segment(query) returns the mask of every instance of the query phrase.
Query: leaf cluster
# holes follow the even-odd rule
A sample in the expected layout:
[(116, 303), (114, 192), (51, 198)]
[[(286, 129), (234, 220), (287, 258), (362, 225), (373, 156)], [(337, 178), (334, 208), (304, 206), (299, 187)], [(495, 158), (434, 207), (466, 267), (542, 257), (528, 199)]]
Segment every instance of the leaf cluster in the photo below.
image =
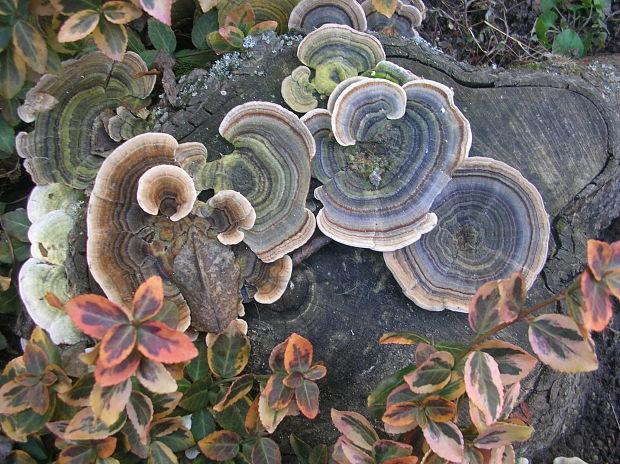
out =
[(584, 56), (604, 47), (609, 35), (609, 31), (606, 24), (606, 18), (611, 12), (611, 0), (542, 0), (540, 4), (541, 13), (535, 23), (534, 29), (537, 37), (540, 42), (555, 53), (578, 57)]
[[(480, 463), (515, 463), (515, 455), (512, 443), (529, 439), (533, 430), (520, 414), (512, 413), (519, 402), (520, 383), (535, 367), (538, 360), (558, 371), (572, 373), (591, 371), (599, 367), (590, 331), (603, 331), (612, 318), (612, 297), (620, 297), (620, 241), (612, 244), (590, 240), (588, 244), (588, 267), (569, 290), (529, 308), (525, 307), (526, 291), (523, 276), (516, 273), (506, 280), (489, 282), (481, 286), (469, 304), (469, 325), (475, 334), (469, 344), (447, 341), (435, 342), (415, 332), (397, 332), (385, 334), (379, 342), (386, 344), (416, 345), (413, 363), (381, 381), (368, 397), (368, 405), (376, 416), (381, 418), (386, 432), (401, 436), (400, 446), (411, 445), (413, 451), (403, 456), (389, 455), (391, 459), (438, 463), (455, 462)], [(357, 413), (336, 411), (331, 414), (334, 424), (343, 434), (336, 444), (332, 458), (340, 464), (384, 462), (377, 459), (378, 435), (366, 420)], [(523, 349), (507, 342), (490, 338), (507, 327), (519, 322), (528, 324), (530, 345), (537, 358)], [(565, 300), (567, 314), (531, 315), (547, 305)]]
[[(20, 302), (13, 279), (15, 271), (19, 264), (30, 257), (30, 243), (28, 237), (28, 230), (30, 223), (25, 210), (21, 208), (8, 212), (4, 212), (5, 204), (0, 202), (0, 314), (13, 313), (20, 307)], [(0, 336), (0, 349), (3, 349), (6, 341), (1, 333)], [(0, 117), (0, 129), (3, 122)]]

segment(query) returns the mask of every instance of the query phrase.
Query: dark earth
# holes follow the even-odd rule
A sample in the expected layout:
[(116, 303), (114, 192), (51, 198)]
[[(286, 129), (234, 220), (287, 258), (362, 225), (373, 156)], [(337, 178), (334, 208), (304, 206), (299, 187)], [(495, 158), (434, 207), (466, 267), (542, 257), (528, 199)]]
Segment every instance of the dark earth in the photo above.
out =
[[(266, 373), (266, 357), (271, 347), (292, 330), (315, 335), (316, 360), (325, 360), (330, 374), (321, 384), (321, 413), (315, 424), (296, 418), (287, 418), (278, 439), (285, 444), (288, 433), (295, 432), (311, 444), (333, 443), (336, 433), (329, 423), (329, 407), (354, 409), (367, 415), (364, 398), (381, 377), (395, 371), (409, 362), (411, 350), (377, 346), (377, 338), (383, 331), (411, 329), (441, 338), (451, 336), (450, 326), (465, 325), (464, 316), (453, 313), (424, 314), (405, 298), (377, 254), (332, 243), (296, 267), (293, 281), (295, 286), (278, 305), (271, 307), (249, 304), (247, 308), (254, 351), (252, 370)], [(593, 334), (601, 367), (595, 372), (570, 377), (542, 368), (533, 375), (521, 406), (522, 417), (531, 419), (536, 431), (532, 441), (517, 446), (517, 455), (529, 458), (532, 463), (551, 463), (556, 456), (578, 456), (590, 464), (620, 463), (620, 322), (616, 314), (610, 328), (601, 334)], [(531, 40), (534, 22), (538, 14), (535, 1), (467, 0), (426, 0), (427, 18), (420, 31), (422, 37), (449, 56), (471, 65), (482, 66), (482, 74), (492, 66), (545, 69), (550, 74), (562, 74), (585, 79), (590, 87), (599, 88), (611, 84), (618, 93), (620, 67), (610, 68), (598, 63), (619, 63), (617, 55), (607, 55), (620, 52), (620, 1), (613, 2), (609, 23), (610, 37), (600, 56), (575, 61), (567, 58), (550, 58), (540, 45)], [(618, 137), (612, 135), (606, 150), (608, 157), (600, 171), (592, 174), (593, 181), (576, 194), (573, 205), (558, 200), (554, 230), (555, 249), (543, 276), (531, 292), (538, 301), (550, 292), (560, 290), (583, 269), (586, 237), (610, 241), (620, 240), (620, 197), (609, 176), (618, 174)], [(232, 80), (221, 87), (229, 92), (228, 97), (220, 96), (220, 88), (210, 89), (211, 106), (199, 109), (217, 122), (207, 128), (194, 113), (170, 109), (170, 120), (177, 119), (178, 125), (163, 128), (181, 139), (212, 142), (224, 153), (229, 152), (215, 134), (222, 114), (247, 97), (237, 91), (242, 85)], [(13, 209), (24, 205), (32, 184), (14, 158), (0, 164), (0, 199)], [(1, 364), (20, 354), (18, 336), (28, 336), (33, 324), (22, 314), (16, 316), (0, 314), (0, 326), (9, 343), (0, 353)], [(232, 75), (239, 82), (261, 69), (261, 63), (250, 60)], [(463, 83), (455, 70), (461, 66), (436, 57), (429, 60), (428, 66), (438, 68), (448, 66), (456, 82)], [(400, 52), (411, 45), (399, 43), (389, 49), (395, 59), (410, 60), (409, 55)], [(326, 324), (340, 327), (330, 333), (331, 346), (324, 338), (317, 342)], [(362, 310), (376, 315), (377, 319), (359, 324)], [(502, 87), (503, 74), (500, 68), (494, 76), (501, 76), (489, 87)], [(342, 348), (350, 344), (360, 351), (349, 356)], [(329, 302), (314, 301), (322, 292), (329, 292)], [(302, 309), (303, 305), (322, 308), (324, 313)], [(431, 53), (424, 50), (416, 60), (423, 62)], [(536, 170), (525, 175), (536, 184)], [(507, 339), (523, 337), (523, 333), (515, 331)], [(440, 330), (431, 329), (434, 320), (444, 327)], [(358, 378), (355, 390), (348, 382)], [(567, 233), (561, 227), (564, 223), (572, 229)], [(411, 326), (413, 314), (420, 318)], [(565, 87), (583, 84), (571, 81)], [(456, 335), (469, 336), (466, 329)], [(286, 48), (289, 55), (295, 46)], [(328, 275), (333, 270), (338, 278)], [(374, 369), (381, 364), (381, 373)]]

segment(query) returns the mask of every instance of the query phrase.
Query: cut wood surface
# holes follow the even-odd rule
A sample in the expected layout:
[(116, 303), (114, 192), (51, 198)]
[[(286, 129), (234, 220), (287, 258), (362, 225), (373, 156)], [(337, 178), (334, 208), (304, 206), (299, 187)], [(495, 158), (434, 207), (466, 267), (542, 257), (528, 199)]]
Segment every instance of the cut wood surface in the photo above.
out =
[[(489, 156), (516, 168), (541, 191), (553, 227), (547, 264), (530, 292), (529, 302), (537, 302), (567, 287), (584, 266), (586, 238), (599, 238), (620, 214), (620, 191), (618, 158), (620, 149), (618, 82), (607, 76), (568, 64), (562, 70), (570, 73), (476, 68), (459, 63), (425, 45), (412, 41), (381, 37), (389, 59), (423, 77), (436, 80), (454, 88), (456, 103), (471, 123), (473, 141), (470, 156)], [(467, 340), (471, 336), (465, 315), (447, 311), (430, 312), (419, 309), (406, 298), (384, 264), (382, 254), (331, 243), (295, 267), (291, 283), (283, 298), (274, 305), (246, 304), (246, 310), (252, 341), (252, 371), (266, 372), (269, 350), (294, 331), (311, 340), (315, 347), (315, 360), (323, 360), (328, 369), (327, 378), (319, 382), (321, 412), (315, 421), (287, 417), (283, 429), (313, 443), (333, 443), (338, 434), (330, 423), (329, 408), (353, 410), (367, 415), (366, 396), (379, 381), (412, 361), (412, 348), (378, 344), (379, 337), (387, 331), (412, 330), (436, 339)], [(195, 71), (180, 86), (181, 110), (160, 106), (158, 128), (177, 137), (180, 142), (195, 141), (205, 143), (211, 155), (230, 152), (230, 148), (217, 133), (220, 120), (234, 106), (252, 100), (265, 100), (283, 104), (279, 84), (299, 63), (294, 55), (300, 38), (271, 36), (261, 40), (244, 55), (227, 57), (228, 66), (216, 67), (217, 72)], [(534, 416), (535, 438), (519, 447), (519, 455), (531, 457), (557, 440), (567, 429), (566, 424), (576, 421), (586, 400), (591, 375), (570, 376), (539, 368), (524, 382), (523, 393)], [(518, 326), (500, 335), (506, 340), (529, 349), (525, 327)], [(309, 203), (317, 209), (321, 205), (310, 198)]]

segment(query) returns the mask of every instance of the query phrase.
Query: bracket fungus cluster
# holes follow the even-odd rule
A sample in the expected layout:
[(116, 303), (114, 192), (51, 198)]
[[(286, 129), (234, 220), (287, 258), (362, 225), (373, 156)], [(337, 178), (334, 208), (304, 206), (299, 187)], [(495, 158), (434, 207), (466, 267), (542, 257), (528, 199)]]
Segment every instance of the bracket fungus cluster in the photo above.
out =
[(345, 25), (360, 31), (365, 31), (367, 27), (366, 15), (358, 2), (354, 0), (301, 0), (291, 12), (288, 23), (288, 28), (302, 31), (308, 33), (326, 24), (336, 24)]
[[(21, 132), (16, 136), (16, 149), (18, 154), (25, 159), (24, 164), (36, 184), (41, 185), (59, 182), (77, 189), (84, 189), (90, 186), (104, 158), (117, 144), (121, 137), (127, 137), (145, 129), (143, 120), (122, 124), (121, 119), (127, 121), (129, 117), (126, 113), (144, 107), (155, 83), (155, 76), (148, 75), (138, 78), (133, 77), (148, 70), (143, 60), (136, 53), (128, 52), (122, 61), (115, 62), (99, 52), (92, 52), (78, 59), (63, 62), (63, 72), (61, 76), (43, 75), (37, 85), (28, 91), (24, 104), (17, 111), (25, 122), (34, 122), (34, 129), (31, 133)], [(113, 134), (119, 133), (114, 137), (110, 137), (108, 124), (111, 120)], [(115, 113), (116, 107), (125, 106), (125, 111)]]

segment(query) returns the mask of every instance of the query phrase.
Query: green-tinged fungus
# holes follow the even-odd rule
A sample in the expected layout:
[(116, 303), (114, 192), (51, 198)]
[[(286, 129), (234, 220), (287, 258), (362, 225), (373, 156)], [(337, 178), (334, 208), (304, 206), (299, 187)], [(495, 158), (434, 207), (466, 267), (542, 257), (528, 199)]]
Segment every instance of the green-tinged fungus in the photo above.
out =
[(346, 25), (354, 29), (361, 31), (365, 31), (367, 26), (365, 12), (356, 0), (301, 0), (292, 11), (289, 18), (288, 25), (289, 29), (296, 29), (308, 33), (326, 24), (337, 24)]

